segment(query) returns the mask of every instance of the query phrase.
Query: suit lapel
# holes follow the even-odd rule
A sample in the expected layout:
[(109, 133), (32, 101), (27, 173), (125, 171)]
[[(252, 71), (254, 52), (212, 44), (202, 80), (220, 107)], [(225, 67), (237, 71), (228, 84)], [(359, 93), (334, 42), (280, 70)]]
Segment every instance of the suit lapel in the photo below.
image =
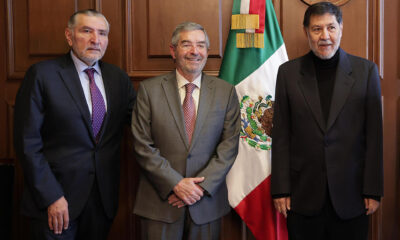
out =
[(332, 97), (331, 104), (327, 126), (327, 130), (332, 126), (345, 103), (353, 85), (355, 81), (350, 75), (352, 71), (352, 68), (347, 55), (342, 49), (339, 49), (340, 53), (338, 66), (337, 69), (335, 82)]
[(186, 148), (188, 149), (189, 145), (187, 136), (185, 128), (183, 112), (178, 91), (177, 81), (176, 78), (176, 74), (175, 70), (164, 77), (163, 81), (161, 82), (169, 108), (175, 120), (176, 125), (179, 132), (184, 143)]
[(202, 80), (199, 99), (198, 109), (196, 118), (196, 122), (194, 132), (193, 134), (191, 146), (195, 146), (194, 145), (197, 140), (208, 113), (210, 109), (211, 104), (213, 100), (215, 92), (214, 84), (214, 80), (210, 78), (203, 73), (202, 76)]
[(301, 62), (301, 73), (302, 77), (299, 82), (300, 88), (302, 91), (307, 103), (310, 108), (313, 115), (316, 121), (323, 132), (325, 132), (326, 124), (322, 113), (319, 94), (318, 85), (316, 77), (314, 64), (312, 58), (311, 53), (307, 54)]
[(90, 133), (92, 140), (95, 141), (93, 134), (91, 123), (91, 119), (89, 110), (87, 104), (79, 77), (73, 62), (71, 58), (68, 53), (65, 59), (65, 64), (63, 68), (59, 72), (60, 76), (82, 115), (84, 122)]

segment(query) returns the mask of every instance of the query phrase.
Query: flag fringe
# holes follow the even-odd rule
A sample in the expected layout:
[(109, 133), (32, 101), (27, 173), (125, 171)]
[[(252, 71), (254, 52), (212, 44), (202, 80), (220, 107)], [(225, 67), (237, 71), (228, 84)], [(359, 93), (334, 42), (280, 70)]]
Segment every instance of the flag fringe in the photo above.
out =
[(259, 27), (259, 15), (257, 14), (236, 14), (231, 16), (233, 17), (232, 18), (231, 29), (235, 30), (242, 29), (258, 29)]
[(236, 47), (239, 48), (264, 48), (264, 34), (262, 33), (237, 33), (236, 36)]

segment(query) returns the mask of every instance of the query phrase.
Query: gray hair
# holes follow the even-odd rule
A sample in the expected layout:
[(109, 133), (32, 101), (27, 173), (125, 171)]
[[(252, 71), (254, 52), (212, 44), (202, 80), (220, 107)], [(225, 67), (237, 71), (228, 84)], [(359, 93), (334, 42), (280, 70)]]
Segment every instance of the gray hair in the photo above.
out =
[(69, 29), (73, 29), (75, 27), (76, 21), (76, 17), (79, 15), (93, 16), (98, 17), (102, 17), (106, 23), (108, 30), (110, 29), (110, 25), (105, 16), (101, 13), (93, 9), (85, 9), (87, 10), (82, 10), (78, 11), (71, 15), (68, 22), (68, 27)]
[(180, 33), (186, 31), (192, 31), (199, 30), (203, 31), (204, 35), (205, 35), (206, 43), (207, 48), (209, 48), (210, 44), (209, 38), (204, 28), (199, 24), (192, 22), (183, 22), (176, 27), (172, 35), (171, 44), (171, 45), (176, 47), (178, 44)]

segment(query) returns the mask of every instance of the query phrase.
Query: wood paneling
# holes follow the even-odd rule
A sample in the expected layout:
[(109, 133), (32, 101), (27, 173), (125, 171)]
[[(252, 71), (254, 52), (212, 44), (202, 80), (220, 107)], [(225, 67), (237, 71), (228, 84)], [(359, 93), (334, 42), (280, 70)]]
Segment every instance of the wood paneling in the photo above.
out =
[(398, 19), (400, 12), (400, 1), (390, 0), (384, 2), (384, 28), (383, 69), (382, 92), (384, 103), (384, 169), (385, 173), (384, 178), (385, 183), (384, 196), (382, 203), (382, 239), (400, 239), (400, 234), (399, 230), (400, 224), (399, 213), (400, 193), (399, 189), (400, 169), (399, 161), (400, 155), (399, 151), (400, 135), (400, 78), (398, 73), (399, 59), (399, 40), (400, 28)]
[[(5, 159), (8, 159), (8, 147), (9, 141), (7, 131), (8, 133), (7, 116), (7, 106), (5, 98), (5, 88), (7, 76), (6, 71), (7, 73), (7, 67), (6, 54), (0, 54), (0, 164), (4, 163)], [(6, 27), (6, 10), (4, 6), (0, 6), (0, 33), (5, 33), (7, 28)], [(0, 34), (0, 53), (6, 53), (6, 34)]]
[[(69, 49), (63, 37), (68, 18), (74, 10), (92, 8), (102, 11), (111, 24), (108, 47), (104, 60), (119, 66), (128, 72), (136, 88), (142, 79), (158, 75), (174, 69), (174, 64), (169, 55), (168, 45), (175, 26), (182, 21), (194, 21), (203, 25), (209, 34), (211, 43), (210, 55), (205, 70), (210, 74), (217, 75), (220, 66), (229, 28), (232, 5), (233, 0), (204, 0), (200, 1), (178, 0), (126, 0), (120, 1), (105, 0), (6, 0), (5, 4), (0, 4), (0, 32), (5, 33), (0, 35), (0, 52), (5, 53), (0, 56), (0, 163), (13, 163), (16, 167), (14, 225), (14, 239), (27, 239), (26, 220), (18, 215), (18, 209), (23, 183), (23, 177), (12, 148), (12, 114), (15, 95), (25, 72), (30, 65), (39, 61), (63, 54)], [(382, 202), (382, 206), (371, 219), (370, 239), (377, 240), (400, 239), (400, 208), (399, 170), (400, 114), (400, 3), (396, 0), (351, 0), (342, 6), (344, 30), (341, 47), (352, 54), (367, 58), (378, 64), (382, 81), (382, 89), (384, 113), (384, 140), (385, 196)], [(139, 169), (133, 158), (132, 147), (132, 139), (127, 127), (122, 148), (123, 155), (121, 167), (120, 206), (108, 239), (140, 239), (140, 226), (137, 218), (132, 212), (135, 198)], [(279, 22), (290, 60), (309, 51), (307, 39), (303, 31), (302, 22), (307, 5), (302, 0), (272, 0)], [(232, 212), (223, 219), (221, 240), (250, 240), (254, 238), (242, 222), (236, 213)]]
[(206, 65), (205, 70), (212, 74), (216, 75), (219, 69), (222, 55), (229, 30), (232, 2), (228, 0), (222, 0), (218, 1), (212, 0), (195, 1), (183, 0), (185, 1), (177, 0), (166, 1), (160, 0), (145, 0), (141, 1), (132, 1), (127, 17), (128, 27), (127, 32), (131, 34), (127, 39), (129, 48), (127, 59), (128, 64), (127, 68), (129, 75), (135, 78), (141, 78), (155, 76), (174, 69), (174, 65), (169, 55), (169, 45), (172, 33), (176, 25), (184, 21), (193, 21), (203, 25), (209, 36), (211, 44), (210, 49), (210, 55)]
[[(222, 29), (219, 27), (222, 20), (221, 17), (221, 8), (218, 1), (193, 1), (171, 0), (167, 1), (161, 0), (148, 0), (147, 9), (148, 18), (147, 33), (148, 37), (147, 56), (151, 58), (158, 57), (170, 57), (169, 47), (168, 47), (171, 41), (171, 35), (177, 24), (187, 21), (195, 22), (201, 24), (206, 29), (213, 47), (208, 51), (210, 56), (222, 57), (222, 42), (221, 35)], [(204, 18), (204, 13), (208, 11), (208, 9), (212, 9), (207, 18)], [(185, 9), (184, 14), (170, 14), (171, 12), (178, 13), (183, 9)], [(168, 12), (164, 10), (168, 8)]]
[(106, 1), (92, 0), (65, 0), (61, 1), (41, 0), (6, 0), (7, 18), (7, 30), (8, 44), (7, 48), (8, 64), (8, 75), (9, 79), (22, 79), (26, 70), (33, 63), (60, 55), (65, 54), (69, 49), (64, 36), (64, 32), (70, 15), (77, 10), (91, 8), (99, 10), (104, 4), (104, 14), (109, 20), (116, 30), (110, 33), (110, 39), (115, 44), (110, 46), (104, 59), (111, 60), (117, 65), (122, 67), (123, 63), (122, 58), (123, 50), (120, 46), (124, 44), (122, 21), (123, 23), (122, 7), (123, 1)]
[(125, 37), (126, 35), (124, 30), (126, 25), (124, 23), (125, 19), (125, 8), (124, 1), (111, 1), (98, 1), (97, 10), (101, 11), (105, 16), (110, 23), (109, 44), (105, 55), (103, 60), (114, 64), (120, 67), (125, 69), (125, 63), (124, 58), (126, 54), (125, 45)]
[[(366, 58), (368, 58), (368, 44), (374, 44), (368, 41), (368, 23), (374, 20), (371, 16), (367, 15), (369, 7), (370, 0), (353, 0), (341, 7), (343, 14), (343, 35), (341, 43), (341, 47), (346, 51), (352, 54)], [(303, 24), (304, 13), (308, 6), (308, 5), (299, 0), (281, 0), (280, 3), (281, 8), (280, 11), (281, 16), (280, 19), (281, 30), (285, 41), (289, 59), (292, 59), (303, 55), (310, 50), (309, 49), (307, 38), (303, 30)]]
[[(71, 14), (75, 11), (75, 1), (59, 1), (37, 0), (28, 0), (28, 30), (27, 32), (28, 36), (27, 40), (29, 45), (29, 56), (40, 55), (55, 55), (65, 53), (67, 48), (65, 43), (64, 30), (66, 26), (66, 22)], [(59, 19), (59, 21), (52, 21), (52, 19)]]

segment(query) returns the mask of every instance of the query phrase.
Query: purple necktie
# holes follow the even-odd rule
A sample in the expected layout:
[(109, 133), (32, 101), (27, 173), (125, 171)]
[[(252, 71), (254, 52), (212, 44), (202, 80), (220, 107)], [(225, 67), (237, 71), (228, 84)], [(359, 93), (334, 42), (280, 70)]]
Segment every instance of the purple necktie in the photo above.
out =
[(93, 68), (88, 68), (83, 71), (88, 75), (90, 83), (90, 88), (92, 107), (92, 127), (94, 136), (96, 140), (96, 142), (98, 142), (100, 134), (99, 134), (105, 114), (106, 113), (104, 100), (101, 93), (96, 84), (94, 78), (94, 72), (96, 72), (97, 71)]
[(187, 136), (188, 136), (189, 144), (191, 143), (193, 131), (194, 131), (196, 119), (196, 109), (193, 97), (192, 96), (193, 91), (196, 87), (196, 85), (192, 83), (187, 83), (185, 86), (186, 90), (186, 94), (183, 103), (182, 108), (183, 106), (184, 117)]

